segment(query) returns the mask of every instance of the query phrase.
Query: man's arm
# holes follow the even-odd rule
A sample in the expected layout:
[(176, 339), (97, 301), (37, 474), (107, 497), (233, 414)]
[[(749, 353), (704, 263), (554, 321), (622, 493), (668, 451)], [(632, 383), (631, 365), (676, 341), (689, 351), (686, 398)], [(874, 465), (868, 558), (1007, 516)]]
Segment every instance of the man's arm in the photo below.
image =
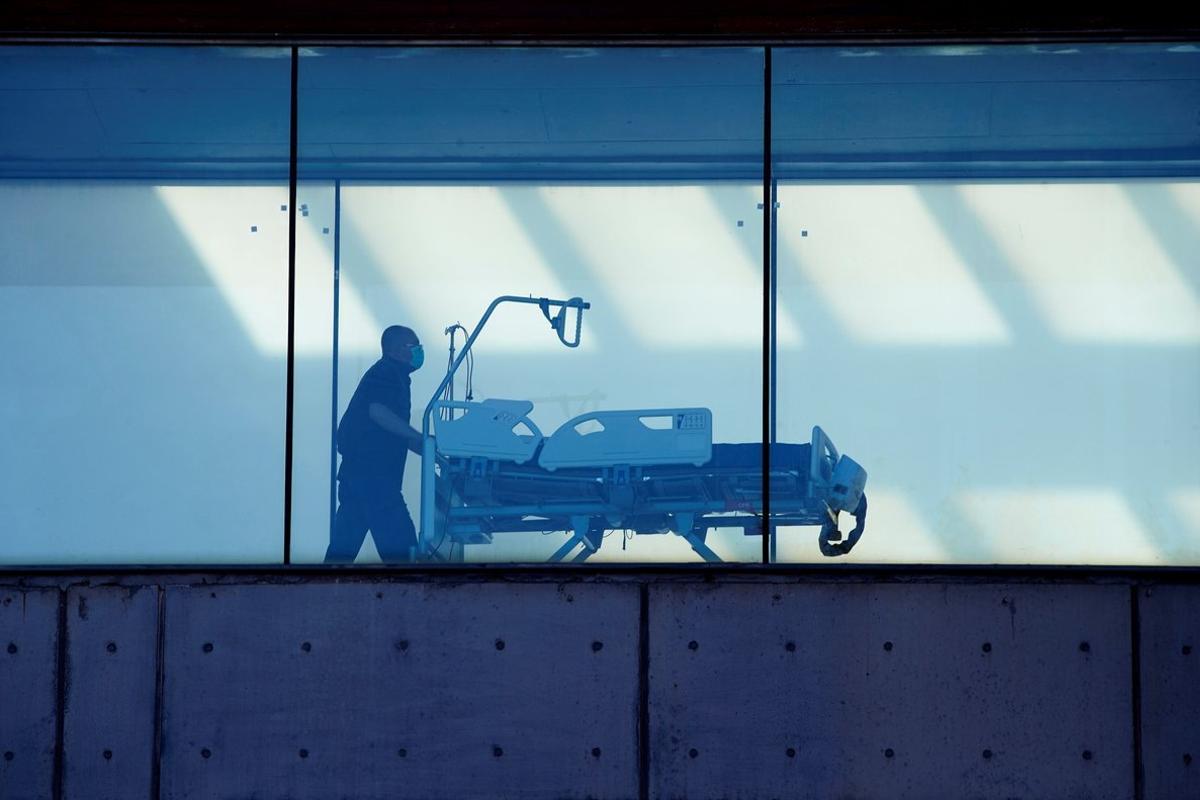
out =
[(385, 430), (401, 438), (409, 450), (418, 455), (422, 454), (422, 435), (414, 429), (397, 415), (384, 405), (380, 403), (371, 403), (368, 408), (368, 415), (372, 421)]

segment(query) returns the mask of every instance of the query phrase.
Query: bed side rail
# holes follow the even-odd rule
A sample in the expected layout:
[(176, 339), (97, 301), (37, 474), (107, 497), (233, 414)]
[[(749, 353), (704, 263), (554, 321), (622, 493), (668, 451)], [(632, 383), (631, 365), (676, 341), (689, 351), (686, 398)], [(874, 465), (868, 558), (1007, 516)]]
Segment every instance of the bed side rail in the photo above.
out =
[(567, 421), (546, 440), (539, 458), (540, 466), (551, 471), (561, 468), (624, 465), (637, 466), (675, 464), (691, 464), (697, 466), (707, 463), (712, 458), (712, 415), (708, 408), (665, 408), (613, 411), (596, 411), (577, 416)]
[[(521, 400), (486, 399), (478, 402), (458, 401), (437, 401), (434, 405), (435, 442), (438, 455), (467, 458), (480, 457), (523, 464), (533, 458), (545, 436), (527, 414), (533, 409), (533, 402)], [(451, 419), (451, 414), (441, 415), (442, 408), (465, 411)]]

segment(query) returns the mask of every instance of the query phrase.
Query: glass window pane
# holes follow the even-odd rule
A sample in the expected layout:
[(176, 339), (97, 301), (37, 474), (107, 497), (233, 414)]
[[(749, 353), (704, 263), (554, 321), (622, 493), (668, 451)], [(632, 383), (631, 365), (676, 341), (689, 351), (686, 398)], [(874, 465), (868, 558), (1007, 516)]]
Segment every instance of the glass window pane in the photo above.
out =
[(0, 513), (5, 526), (0, 563), (270, 562), (281, 559), (287, 304), (289, 50), (257, 48), (91, 47), (0, 47), (0, 209), (0, 337), (5, 343), (6, 378), (0, 417), (7, 438), (0, 452)]
[[(424, 409), (448, 370), (450, 327), (460, 322), (471, 334), (495, 297), (586, 300), (578, 348), (564, 346), (537, 304), (506, 303), (497, 307), (455, 380), (454, 400), (472, 404), (433, 426), (438, 442), (437, 486), (449, 496), (449, 520), (439, 511), (426, 539), (440, 557), (473, 561), (535, 561), (583, 555), (599, 560), (757, 560), (762, 552), (755, 519), (743, 510), (733, 526), (706, 531), (704, 513), (728, 514), (729, 502), (702, 482), (713, 442), (759, 443), (761, 435), (762, 293), (761, 163), (763, 52), (744, 49), (429, 49), (401, 50), (327, 49), (301, 58), (301, 197), (310, 207), (307, 230), (298, 238), (302, 336), (298, 364), (296, 450), (294, 548), (296, 560), (321, 561), (330, 543), (333, 427), (363, 424), (367, 412), (350, 402), (368, 373), (395, 387), (408, 372), (381, 354), (381, 332), (391, 324), (408, 325), (424, 347), (425, 364), (411, 375), (410, 424), (420, 431)], [(401, 495), (393, 461), (386, 487), (342, 502), (349, 549), (330, 558), (378, 558), (382, 536), (375, 529), (358, 550), (374, 507), (403, 519), (402, 496), (416, 527), (421, 527), (421, 459), (412, 454), (404, 465)], [(360, 470), (352, 442), (341, 441), (342, 492), (361, 490), (346, 470)], [(384, 560), (405, 560), (403, 530), (382, 533)], [(404, 439), (367, 418), (366, 435), (402, 451)], [(575, 311), (569, 310), (564, 339), (574, 340)], [(466, 332), (457, 328), (453, 344), (461, 354)], [(762, 482), (755, 464), (742, 479)]]
[[(779, 432), (791, 437), (818, 423), (869, 473), (867, 531), (848, 559), (869, 562), (1121, 564), (1200, 564), (1200, 176), (1194, 112), (1200, 97), (1200, 48), (1173, 45), (788, 50), (777, 54), (778, 241), (776, 251), (780, 308), (804, 321), (802, 345), (778, 344)], [(804, 537), (784, 529), (776, 546), (779, 560), (811, 560)], [(813, 375), (821, 375), (829, 390), (813, 391)]]

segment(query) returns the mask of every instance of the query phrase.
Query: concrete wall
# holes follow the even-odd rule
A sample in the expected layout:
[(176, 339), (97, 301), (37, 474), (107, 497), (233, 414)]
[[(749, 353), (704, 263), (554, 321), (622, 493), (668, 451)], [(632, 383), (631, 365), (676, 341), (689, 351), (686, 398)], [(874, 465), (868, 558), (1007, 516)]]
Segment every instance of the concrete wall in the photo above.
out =
[(1165, 798), (1200, 797), (1200, 591), (1200, 585), (1124, 579), (997, 580), (966, 575), (881, 581), (737, 574), (587, 576), (548, 572), (502, 576), (232, 575), (0, 578), (0, 667), (0, 798), (928, 798)]

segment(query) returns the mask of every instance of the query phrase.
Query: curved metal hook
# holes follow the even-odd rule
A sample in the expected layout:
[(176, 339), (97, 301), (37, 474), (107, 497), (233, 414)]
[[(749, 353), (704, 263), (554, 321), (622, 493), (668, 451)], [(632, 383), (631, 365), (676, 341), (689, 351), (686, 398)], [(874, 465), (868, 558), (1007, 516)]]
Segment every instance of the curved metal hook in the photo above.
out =
[(834, 557), (848, 554), (858, 542), (864, 532), (867, 512), (867, 499), (864, 492), (857, 507), (853, 513), (857, 524), (844, 540), (836, 541), (841, 538), (837, 528), (835, 512), (822, 526), (818, 541), (822, 555), (829, 557)]

